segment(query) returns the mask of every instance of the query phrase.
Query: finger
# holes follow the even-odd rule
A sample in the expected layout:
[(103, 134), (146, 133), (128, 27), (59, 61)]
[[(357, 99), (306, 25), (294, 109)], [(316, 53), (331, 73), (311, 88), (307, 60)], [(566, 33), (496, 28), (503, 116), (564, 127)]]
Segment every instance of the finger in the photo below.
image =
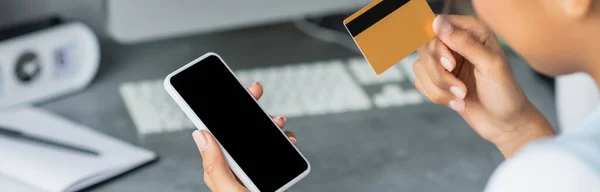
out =
[(204, 172), (203, 179), (204, 177), (204, 181), (207, 186), (211, 191), (215, 191), (214, 186), (212, 183), (212, 180), (211, 182), (210, 178), (206, 172)]
[[(460, 112), (464, 111), (465, 103), (463, 99), (455, 96), (448, 91), (437, 86), (431, 79), (428, 75), (426, 70), (423, 66), (420, 61), (414, 65), (414, 71), (418, 79), (418, 89), (433, 103), (445, 105), (451, 108), (456, 111)], [(451, 76), (455, 78), (457, 77)]]
[(203, 164), (204, 169), (212, 184), (215, 191), (238, 191), (243, 187), (236, 181), (235, 177), (229, 168), (222, 152), (213, 136), (209, 133), (205, 131), (201, 131), (195, 130), (192, 135), (197, 146), (201, 153)]
[(487, 26), (477, 18), (472, 16), (456, 15), (442, 15), (443, 18), (454, 26), (456, 27), (472, 33), (482, 41), (484, 41), (489, 38), (493, 35), (493, 33), (489, 27)]
[(428, 95), (426, 91), (423, 87), (422, 84), (421, 84), (419, 79), (415, 79), (414, 84), (415, 88), (429, 101), (429, 99)]
[(467, 32), (472, 34), (474, 36), (490, 49), (497, 52), (503, 52), (499, 42), (494, 32), (487, 26), (481, 21), (477, 18), (472, 16), (456, 15), (444, 15), (445, 19), (453, 25)]
[(285, 133), (288, 138), (289, 138), (293, 145), (294, 143), (294, 146), (297, 142), (297, 141), (296, 137), (294, 133), (290, 131), (286, 131), (283, 133)]
[(504, 53), (496, 35), (485, 23), (480, 21), (477, 17), (460, 15), (445, 15), (445, 19), (453, 25), (473, 35), (477, 39), (485, 45), (486, 45), (488, 49), (492, 50), (493, 52)]
[(272, 117), (274, 121), (277, 125), (279, 128), (283, 129), (285, 126), (286, 118), (282, 116), (275, 116), (273, 117)]
[(445, 19), (454, 26), (463, 30), (470, 33), (483, 43), (483, 44), (488, 46), (491, 50), (496, 51), (502, 52), (501, 47), (494, 32), (490, 28), (477, 18), (472, 16), (454, 15), (444, 15)]
[(249, 91), (256, 100), (259, 100), (263, 94), (263, 88), (261, 83), (259, 82), (255, 82), (255, 83), (251, 85), (248, 89)]
[(437, 16), (434, 22), (434, 29), (439, 39), (452, 50), (456, 52), (468, 60), (479, 70), (484, 70), (495, 67), (500, 65), (498, 57), (498, 54), (492, 52), (484, 45), (484, 41), (472, 33), (453, 25), (442, 16)]
[(436, 38), (428, 43), (426, 50), (429, 54), (422, 56), (421, 63), (425, 69), (429, 77), (439, 88), (450, 91), (458, 98), (463, 99), (466, 95), (466, 86), (456, 77), (450, 72), (455, 68), (455, 60), (453, 55), (448, 49), (440, 40)]
[[(431, 54), (426, 55), (421, 57), (415, 64), (420, 66), (414, 66), (415, 75), (422, 76), (421, 83), (425, 83), (426, 79), (432, 82), (439, 88), (445, 90), (451, 93), (456, 97), (461, 100), (465, 98), (467, 93), (467, 89), (465, 84), (453, 74), (446, 70), (442, 67), (443, 59), (442, 60), (439, 52), (448, 51), (441, 41), (434, 41), (429, 43), (431, 47), (429, 51)], [(420, 68), (424, 69), (424, 71), (415, 71)]]
[(429, 94), (428, 94), (426, 89), (423, 86), (421, 82), (421, 79), (424, 79), (428, 77), (424, 74), (420, 74), (422, 73), (422, 70), (417, 70), (418, 67), (420, 67), (422, 61), (420, 60), (422, 59), (418, 59), (413, 65), (413, 72), (415, 75), (415, 79), (414, 84), (415, 86), (422, 94), (424, 96), (429, 100)]
[(431, 66), (433, 67), (437, 70), (441, 72), (445, 70), (452, 72), (456, 66), (456, 60), (453, 54), (443, 42), (437, 38), (435, 38), (426, 44), (421, 51), (420, 54), (426, 54), (423, 56), (429, 56), (433, 58), (434, 59), (438, 60), (441, 65)]
[(422, 66), (422, 59), (418, 59), (413, 66), (413, 74), (414, 72), (416, 78), (415, 81), (415, 86), (430, 102), (434, 103), (438, 103), (437, 101), (433, 101), (432, 98), (432, 93), (429, 93), (432, 91), (430, 87), (426, 87), (422, 82), (426, 81), (430, 81), (428, 76)]

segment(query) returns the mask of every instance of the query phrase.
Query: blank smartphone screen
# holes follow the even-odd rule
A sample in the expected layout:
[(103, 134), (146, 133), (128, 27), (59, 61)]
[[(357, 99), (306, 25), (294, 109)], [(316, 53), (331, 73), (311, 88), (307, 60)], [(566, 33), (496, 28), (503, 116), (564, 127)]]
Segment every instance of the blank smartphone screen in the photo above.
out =
[(217, 56), (209, 56), (172, 77), (171, 84), (206, 126), (258, 188), (262, 191), (275, 191), (295, 178), (308, 169), (308, 164), (267, 115)]

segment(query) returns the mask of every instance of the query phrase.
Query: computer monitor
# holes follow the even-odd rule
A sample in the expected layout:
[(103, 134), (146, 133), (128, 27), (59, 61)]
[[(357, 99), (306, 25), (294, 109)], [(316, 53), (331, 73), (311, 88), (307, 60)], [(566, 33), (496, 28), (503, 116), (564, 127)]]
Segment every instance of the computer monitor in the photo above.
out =
[(339, 12), (354, 11), (372, 1), (369, 0), (294, 0), (290, 1), (274, 0), (174, 0), (170, 1), (160, 0), (106, 0), (107, 26), (108, 34), (121, 43), (135, 43), (172, 37), (246, 27), (290, 20), (307, 16), (319, 16)]

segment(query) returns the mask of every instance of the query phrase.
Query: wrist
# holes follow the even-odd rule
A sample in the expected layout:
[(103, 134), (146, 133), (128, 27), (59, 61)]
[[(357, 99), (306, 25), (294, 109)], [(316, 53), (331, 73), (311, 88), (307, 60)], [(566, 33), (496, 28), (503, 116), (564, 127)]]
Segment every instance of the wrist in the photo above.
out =
[(506, 158), (512, 157), (516, 151), (530, 142), (536, 140), (552, 136), (554, 136), (556, 133), (550, 124), (542, 114), (531, 104), (529, 104), (518, 117), (517, 119), (513, 120), (512, 128), (508, 131), (501, 137), (493, 141), (492, 141)]

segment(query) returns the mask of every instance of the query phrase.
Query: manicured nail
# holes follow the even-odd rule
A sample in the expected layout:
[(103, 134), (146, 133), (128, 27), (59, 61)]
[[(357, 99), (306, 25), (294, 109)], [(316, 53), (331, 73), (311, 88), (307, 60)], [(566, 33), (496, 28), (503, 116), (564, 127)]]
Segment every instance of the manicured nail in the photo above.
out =
[(297, 143), (297, 142), (296, 138), (292, 137), (290, 137), (290, 141), (295, 144)]
[(448, 35), (451, 33), (452, 33), (453, 28), (451, 24), (447, 21), (446, 16), (440, 15), (436, 17), (433, 24), (434, 31), (435, 31), (437, 35), (441, 35), (443, 36)]
[(193, 135), (194, 140), (196, 143), (200, 151), (201, 151), (205, 150), (208, 146), (208, 141), (207, 143), (206, 135), (200, 131), (199, 130), (195, 130), (197, 131), (194, 131), (192, 135)]
[(459, 112), (460, 112), (464, 111), (465, 107), (465, 103), (461, 101), (460, 101), (453, 100), (449, 102), (450, 108), (451, 108), (456, 111)]
[(461, 99), (464, 99), (466, 96), (466, 92), (464, 91), (460, 88), (456, 86), (452, 86), (451, 88), (450, 86), (450, 92), (455, 96)]
[(454, 67), (454, 66), (451, 61), (447, 58), (445, 57), (441, 57), (440, 61), (442, 65), (447, 71), (452, 72), (452, 71)]

